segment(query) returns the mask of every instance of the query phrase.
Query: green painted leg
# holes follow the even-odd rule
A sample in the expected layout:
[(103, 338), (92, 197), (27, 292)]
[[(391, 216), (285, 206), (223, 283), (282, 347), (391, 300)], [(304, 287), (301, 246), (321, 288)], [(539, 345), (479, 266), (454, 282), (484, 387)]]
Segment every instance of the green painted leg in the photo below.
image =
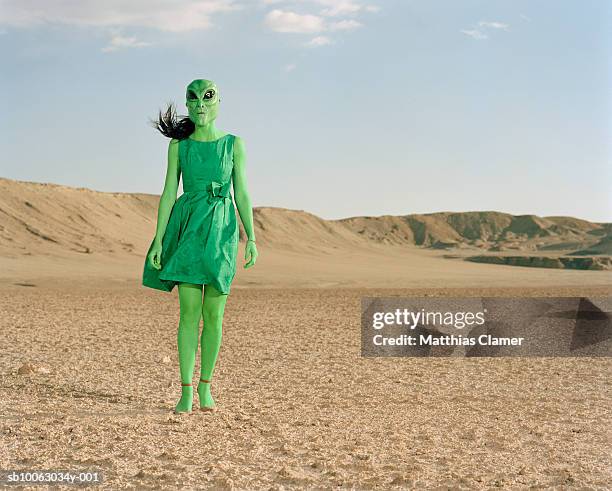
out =
[(206, 411), (214, 410), (215, 404), (210, 390), (212, 378), (222, 340), (222, 324), (225, 306), (228, 294), (222, 294), (211, 285), (206, 285), (205, 290), (205, 295), (202, 310), (202, 315), (204, 322), (201, 338), (201, 367), (200, 380), (197, 391), (199, 398), (200, 409)]
[(192, 411), (193, 391), (192, 381), (198, 345), (198, 335), (201, 312), (202, 296), (201, 285), (195, 285), (180, 283), (179, 287), (180, 319), (177, 337), (180, 375), (182, 384), (181, 397), (175, 408), (175, 413), (188, 413)]

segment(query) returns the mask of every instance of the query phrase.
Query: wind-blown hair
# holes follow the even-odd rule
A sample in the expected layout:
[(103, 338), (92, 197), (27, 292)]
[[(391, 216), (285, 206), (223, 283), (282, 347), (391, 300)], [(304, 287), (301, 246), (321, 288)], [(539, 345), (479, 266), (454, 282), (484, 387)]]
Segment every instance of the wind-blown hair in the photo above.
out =
[(194, 132), (195, 128), (195, 124), (190, 120), (188, 116), (177, 116), (173, 102), (168, 102), (166, 112), (159, 111), (158, 120), (152, 119), (150, 120), (154, 128), (161, 132), (165, 137), (181, 140), (186, 138)]

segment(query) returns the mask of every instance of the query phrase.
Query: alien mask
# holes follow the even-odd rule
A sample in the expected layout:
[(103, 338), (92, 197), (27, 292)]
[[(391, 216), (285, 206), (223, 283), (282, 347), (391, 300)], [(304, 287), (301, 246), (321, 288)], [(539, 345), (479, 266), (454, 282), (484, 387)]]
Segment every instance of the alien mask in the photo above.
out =
[(188, 109), (189, 119), (197, 126), (205, 126), (212, 122), (217, 117), (220, 98), (218, 89), (216, 85), (213, 81), (202, 79), (195, 79), (187, 86), (186, 93), (186, 105)]

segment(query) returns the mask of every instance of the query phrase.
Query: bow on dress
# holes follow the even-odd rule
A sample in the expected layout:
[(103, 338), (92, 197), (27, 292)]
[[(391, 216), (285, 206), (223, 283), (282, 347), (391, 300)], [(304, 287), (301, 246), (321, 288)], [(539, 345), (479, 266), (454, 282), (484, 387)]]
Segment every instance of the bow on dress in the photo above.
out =
[[(224, 183), (220, 183), (216, 181), (212, 181), (207, 185), (206, 190), (208, 193), (208, 203), (216, 207), (218, 203), (221, 203), (223, 207), (223, 224), (227, 223), (226, 222), (226, 211), (227, 205), (231, 202), (230, 191), (230, 179)], [(215, 212), (216, 215), (216, 209)]]

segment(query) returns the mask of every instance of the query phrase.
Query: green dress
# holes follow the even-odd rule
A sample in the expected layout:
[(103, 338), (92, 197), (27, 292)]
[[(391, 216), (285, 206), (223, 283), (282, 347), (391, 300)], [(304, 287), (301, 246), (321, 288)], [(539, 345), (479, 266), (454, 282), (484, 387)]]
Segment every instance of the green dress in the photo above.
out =
[(211, 284), (221, 293), (228, 294), (236, 271), (236, 260), (238, 249), (238, 223), (230, 188), (232, 180), (234, 135), (229, 134), (208, 143), (187, 138), (179, 141), (179, 161), (183, 182), (183, 194), (174, 202), (162, 242), (161, 269), (157, 270), (150, 265), (147, 258), (152, 246), (152, 241), (145, 259), (142, 281), (143, 286), (170, 292), (180, 282), (198, 284)]

